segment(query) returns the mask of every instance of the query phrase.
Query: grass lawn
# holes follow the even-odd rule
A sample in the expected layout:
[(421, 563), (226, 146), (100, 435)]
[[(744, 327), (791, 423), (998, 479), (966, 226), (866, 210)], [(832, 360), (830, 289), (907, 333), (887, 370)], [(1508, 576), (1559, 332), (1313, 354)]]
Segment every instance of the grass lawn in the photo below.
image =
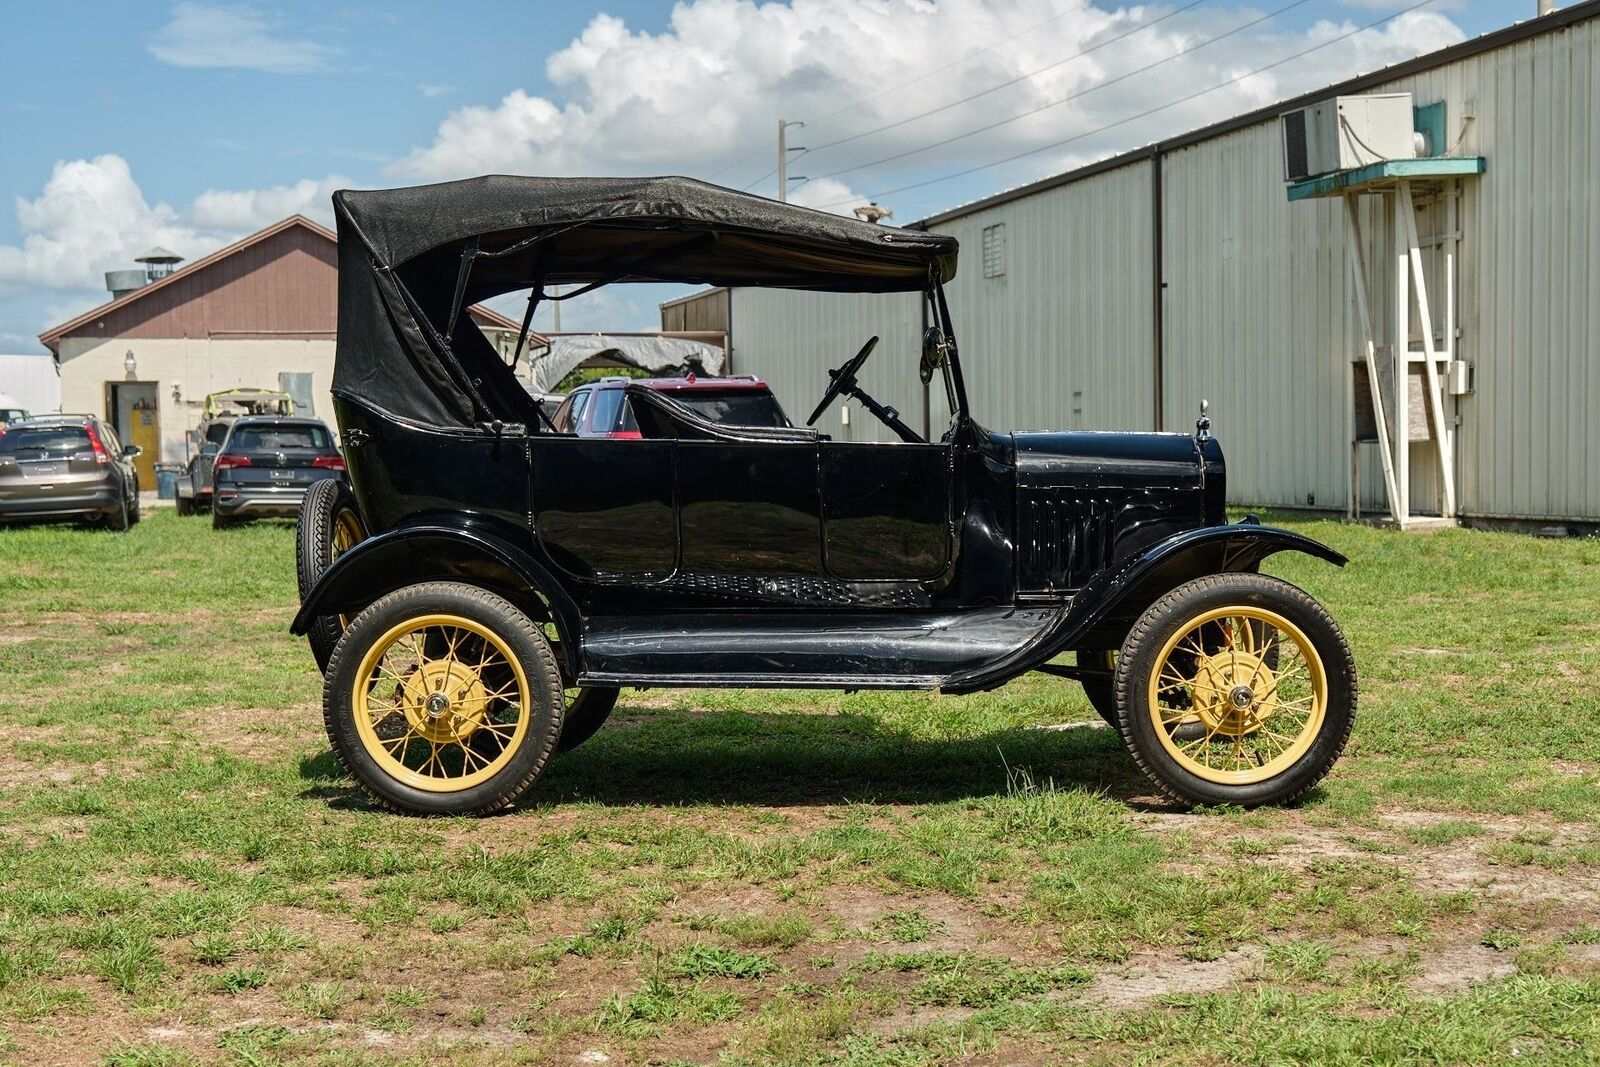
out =
[(1323, 599), (1351, 637), (1362, 678), (1354, 737), (1335, 773), (1296, 810), (1182, 812), (1161, 804), (1072, 683), (1035, 676), (982, 696), (703, 691), (626, 693), (611, 724), (583, 748), (558, 758), (521, 810), (483, 821), (407, 819), (374, 811), (337, 769), (320, 726), (320, 681), (305, 644), (286, 633), (295, 602), (291, 527), (264, 525), (221, 532), (162, 510), (125, 536), (55, 526), (0, 532), (0, 1062), (217, 1063), (981, 1063), (1596, 1062), (1600, 1057), (1600, 544), (1462, 531), (1406, 536), (1324, 522), (1290, 523), (1353, 557), (1347, 570), (1280, 555), (1268, 567)]

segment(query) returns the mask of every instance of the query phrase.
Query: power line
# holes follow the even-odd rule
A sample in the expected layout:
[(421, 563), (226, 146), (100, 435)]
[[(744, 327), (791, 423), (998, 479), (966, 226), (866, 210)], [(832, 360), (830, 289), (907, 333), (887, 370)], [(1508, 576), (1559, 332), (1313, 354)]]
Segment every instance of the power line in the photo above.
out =
[[(859, 99), (840, 108), (808, 121), (813, 126), (853, 110), (873, 101), (953, 69), (1077, 12), (1073, 8), (1027, 27), (1012, 36), (1001, 39), (943, 66)], [(1122, 39), (1208, 1), (1194, 0), (1182, 7), (1050, 65), (941, 108), (905, 119), (893, 124), (821, 145), (815, 151), (864, 137), (977, 98), (1048, 70)], [(710, 173), (706, 180), (713, 180), (768, 150), (766, 146), (761, 146)], [(775, 168), (741, 187), (745, 191), (776, 174)]]
[(1085, 132), (1003, 158), (934, 178), (866, 195), (821, 205), (822, 209), (843, 206), (865, 200), (873, 200), (963, 177), (1070, 144), (1185, 103), (1326, 48), (1384, 24), (1411, 12), (1433, 4), (1438, 0), (1422, 0), (1410, 6), (1272, 63), (1153, 108)]
[(821, 123), (871, 102), (955, 68), (1034, 32), (1071, 14), (1079, 14), (1079, 9), (1068, 9), (1040, 22), (1029, 26), (1009, 37), (1001, 39), (943, 66), (859, 99), (852, 103), (811, 120), (813, 124)]
[(1040, 68), (938, 107), (877, 127), (821, 144), (812, 149), (812, 153), (900, 127), (914, 121), (940, 113), (1025, 81), (1141, 32), (1198, 6), (1209, 0), (1190, 0), (1192, 1), (1167, 13)]
[(745, 155), (719, 168), (708, 176), (706, 180), (710, 181), (731, 170), (762, 153), (768, 151), (768, 146), (762, 145)]
[(969, 138), (978, 134), (1012, 123), (1144, 73), (1272, 19), (1292, 9), (1306, 4), (1311, 0), (1292, 0), (1275, 10), (1153, 62), (1060, 98), (1034, 107), (1019, 113), (931, 143), (866, 162), (818, 175), (815, 180), (834, 177), (895, 161)]

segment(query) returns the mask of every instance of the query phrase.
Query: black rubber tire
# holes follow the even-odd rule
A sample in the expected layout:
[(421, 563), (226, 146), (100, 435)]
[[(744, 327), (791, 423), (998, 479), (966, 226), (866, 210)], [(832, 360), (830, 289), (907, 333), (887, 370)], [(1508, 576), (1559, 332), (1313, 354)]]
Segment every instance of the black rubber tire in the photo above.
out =
[[(1114, 729), (1118, 728), (1118, 722), (1113, 679), (1108, 677), (1101, 679), (1081, 679), (1080, 683), (1087, 698), (1098, 714)], [(1116, 653), (1112, 651), (1079, 650), (1074, 653), (1078, 667), (1106, 670), (1114, 670)]]
[[(1311, 789), (1328, 773), (1348, 742), (1357, 706), (1358, 686), (1354, 657), (1340, 629), (1324, 607), (1298, 587), (1274, 577), (1252, 573), (1230, 573), (1195, 579), (1169, 592), (1144, 612), (1128, 635), (1118, 657), (1114, 686), (1119, 712), (1119, 730), (1136, 763), (1165, 795), (1187, 805), (1233, 805), (1243, 807), (1291, 803)], [(1149, 709), (1148, 680), (1164, 644), (1198, 614), (1231, 604), (1263, 607), (1281, 615), (1303, 630), (1323, 664), (1329, 688), (1323, 726), (1308, 751), (1294, 764), (1268, 780), (1241, 786), (1210, 782), (1187, 771), (1162, 747)]]
[(142, 511), (139, 496), (139, 485), (136, 479), (133, 489), (132, 503), (128, 513), (128, 522), (130, 527), (137, 524), (142, 517)]
[(175, 506), (176, 514), (181, 517), (186, 517), (194, 514), (193, 498), (184, 496), (180, 494), (175, 496)]
[(105, 523), (108, 529), (115, 532), (125, 532), (129, 529), (131, 524), (126, 500), (119, 500), (118, 510), (105, 516)]
[(229, 517), (226, 517), (213, 509), (211, 517), (211, 523), (213, 530), (222, 530), (234, 524), (235, 520)]
[[(339, 761), (375, 801), (391, 810), (410, 815), (487, 815), (515, 803), (538, 780), (560, 740), (564, 707), (560, 669), (540, 626), (506, 600), (483, 589), (459, 583), (431, 582), (404, 587), (377, 600), (354, 619), (336, 645), (326, 673), (323, 701), (325, 729)], [(496, 633), (510, 648), (526, 672), (533, 705), (524, 711), (533, 717), (519, 749), (505, 768), (488, 780), (458, 792), (444, 793), (421, 790), (392, 778), (369, 756), (355, 728), (352, 695), (361, 662), (373, 642), (404, 619), (435, 613), (449, 613), (469, 618)]]
[[(341, 479), (329, 478), (313, 483), (304, 496), (297, 516), (296, 557), (297, 583), (302, 603), (333, 560), (333, 534), (339, 513), (346, 509), (352, 513), (365, 536), (365, 527), (360, 518), (353, 494)], [(325, 673), (334, 648), (344, 630), (338, 615), (317, 616), (307, 631), (307, 640), (319, 669)]]
[(618, 687), (580, 687), (573, 698), (567, 702), (562, 731), (556, 752), (567, 752), (579, 746), (592, 737), (609, 718), (617, 702), (620, 691)]

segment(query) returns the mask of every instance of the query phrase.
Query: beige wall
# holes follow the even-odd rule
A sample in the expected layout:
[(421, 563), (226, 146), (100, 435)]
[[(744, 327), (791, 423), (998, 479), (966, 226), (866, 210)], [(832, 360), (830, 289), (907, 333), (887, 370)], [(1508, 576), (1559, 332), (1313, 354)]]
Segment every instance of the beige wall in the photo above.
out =
[[(62, 410), (71, 413), (88, 413), (106, 417), (106, 383), (129, 380), (123, 360), (131, 349), (137, 362), (133, 380), (156, 382), (162, 441), (160, 462), (183, 462), (187, 457), (185, 432), (197, 426), (205, 394), (236, 387), (278, 388), (279, 372), (311, 372), (317, 417), (333, 424), (330, 388), (335, 346), (333, 340), (207, 339), (128, 339), (66, 338), (60, 344)], [(175, 404), (171, 393), (175, 383), (180, 389), (181, 401)]]

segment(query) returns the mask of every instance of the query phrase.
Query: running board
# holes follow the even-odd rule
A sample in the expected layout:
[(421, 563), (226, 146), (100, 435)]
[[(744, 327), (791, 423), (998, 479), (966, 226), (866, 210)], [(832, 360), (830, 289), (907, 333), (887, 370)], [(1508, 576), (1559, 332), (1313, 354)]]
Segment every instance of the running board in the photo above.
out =
[(1016, 651), (1045, 630), (1062, 609), (1007, 607), (943, 613), (723, 613), (593, 617), (588, 619), (582, 645), (580, 684), (665, 687), (875, 689), (937, 689), (949, 678), (979, 668)]

